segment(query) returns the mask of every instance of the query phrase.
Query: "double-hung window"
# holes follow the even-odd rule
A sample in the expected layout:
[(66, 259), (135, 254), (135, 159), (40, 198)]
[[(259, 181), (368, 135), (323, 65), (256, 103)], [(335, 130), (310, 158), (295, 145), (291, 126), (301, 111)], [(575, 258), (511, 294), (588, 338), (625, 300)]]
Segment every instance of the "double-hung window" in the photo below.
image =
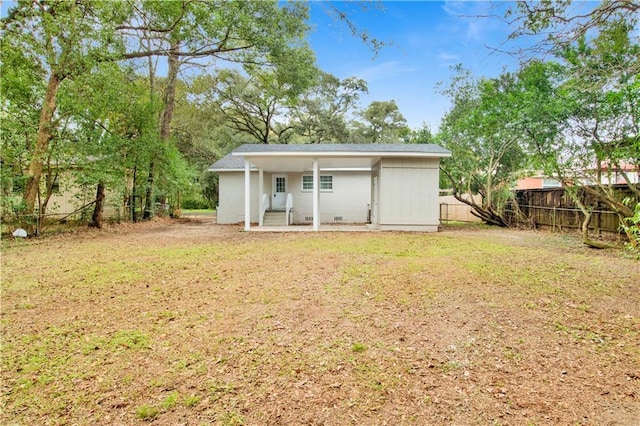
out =
[[(320, 175), (319, 184), (320, 191), (329, 192), (333, 190), (333, 175)], [(313, 175), (302, 175), (302, 191), (313, 191)]]

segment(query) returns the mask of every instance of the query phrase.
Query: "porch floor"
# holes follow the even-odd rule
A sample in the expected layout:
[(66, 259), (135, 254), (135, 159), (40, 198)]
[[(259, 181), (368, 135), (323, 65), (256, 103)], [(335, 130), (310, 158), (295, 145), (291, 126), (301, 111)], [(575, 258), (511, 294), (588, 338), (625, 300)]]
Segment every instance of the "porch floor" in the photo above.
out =
[[(367, 224), (358, 225), (321, 224), (318, 232), (373, 232), (380, 230)], [(313, 232), (313, 225), (301, 225), (279, 226), (259, 226), (255, 225), (250, 227), (250, 232)]]

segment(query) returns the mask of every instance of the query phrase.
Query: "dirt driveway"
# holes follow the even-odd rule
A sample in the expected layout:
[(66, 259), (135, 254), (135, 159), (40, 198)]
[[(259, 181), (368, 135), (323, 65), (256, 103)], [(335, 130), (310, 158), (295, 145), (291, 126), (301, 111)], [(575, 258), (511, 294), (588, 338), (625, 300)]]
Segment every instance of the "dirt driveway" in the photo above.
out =
[(472, 227), (450, 227), (437, 234), (383, 232), (273, 233), (243, 232), (241, 226), (219, 226), (210, 216), (117, 225), (21, 242), (3, 241), (1, 325), (2, 329), (2, 424), (218, 424), (223, 425), (320, 424), (417, 424), (583, 424), (640, 425), (640, 264), (617, 252), (588, 250), (573, 236)]

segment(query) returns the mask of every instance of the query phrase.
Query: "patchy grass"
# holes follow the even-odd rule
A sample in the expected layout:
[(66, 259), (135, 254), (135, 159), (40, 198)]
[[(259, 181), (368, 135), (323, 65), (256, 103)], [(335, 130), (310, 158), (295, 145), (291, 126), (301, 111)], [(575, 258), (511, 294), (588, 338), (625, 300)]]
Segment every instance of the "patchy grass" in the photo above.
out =
[(437, 234), (397, 233), (246, 234), (235, 227), (220, 227), (201, 219), (114, 226), (108, 229), (19, 242), (3, 242), (1, 318), (2, 342), (2, 424), (79, 424), (293, 424), (316, 423), (343, 424), (470, 424), (634, 424), (640, 417), (640, 264), (620, 253), (589, 250), (565, 235), (456, 226)]

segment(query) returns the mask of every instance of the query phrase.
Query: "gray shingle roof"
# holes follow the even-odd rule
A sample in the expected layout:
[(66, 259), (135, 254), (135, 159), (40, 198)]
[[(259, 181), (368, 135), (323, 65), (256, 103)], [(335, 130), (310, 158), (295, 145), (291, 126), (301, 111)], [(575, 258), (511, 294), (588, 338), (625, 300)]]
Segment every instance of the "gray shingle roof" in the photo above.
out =
[(450, 155), (450, 152), (441, 146), (433, 144), (364, 144), (347, 143), (343, 144), (244, 144), (234, 150), (235, 153), (252, 152), (316, 152), (320, 153), (327, 152), (373, 152), (378, 153), (382, 152), (395, 153), (424, 153)]
[(432, 154), (435, 156), (449, 156), (451, 152), (442, 147), (434, 144), (351, 144), (244, 144), (237, 148), (231, 153), (218, 160), (208, 168), (208, 171), (237, 170), (244, 170), (244, 162), (243, 153), (250, 153), (254, 154), (267, 153), (273, 154), (282, 153), (341, 153), (339, 152), (363, 154), (370, 153), (377, 155), (383, 153), (392, 154)]
[(229, 170), (244, 170), (244, 159), (239, 156), (234, 156), (230, 153), (220, 159), (213, 164), (208, 168), (208, 171)]

